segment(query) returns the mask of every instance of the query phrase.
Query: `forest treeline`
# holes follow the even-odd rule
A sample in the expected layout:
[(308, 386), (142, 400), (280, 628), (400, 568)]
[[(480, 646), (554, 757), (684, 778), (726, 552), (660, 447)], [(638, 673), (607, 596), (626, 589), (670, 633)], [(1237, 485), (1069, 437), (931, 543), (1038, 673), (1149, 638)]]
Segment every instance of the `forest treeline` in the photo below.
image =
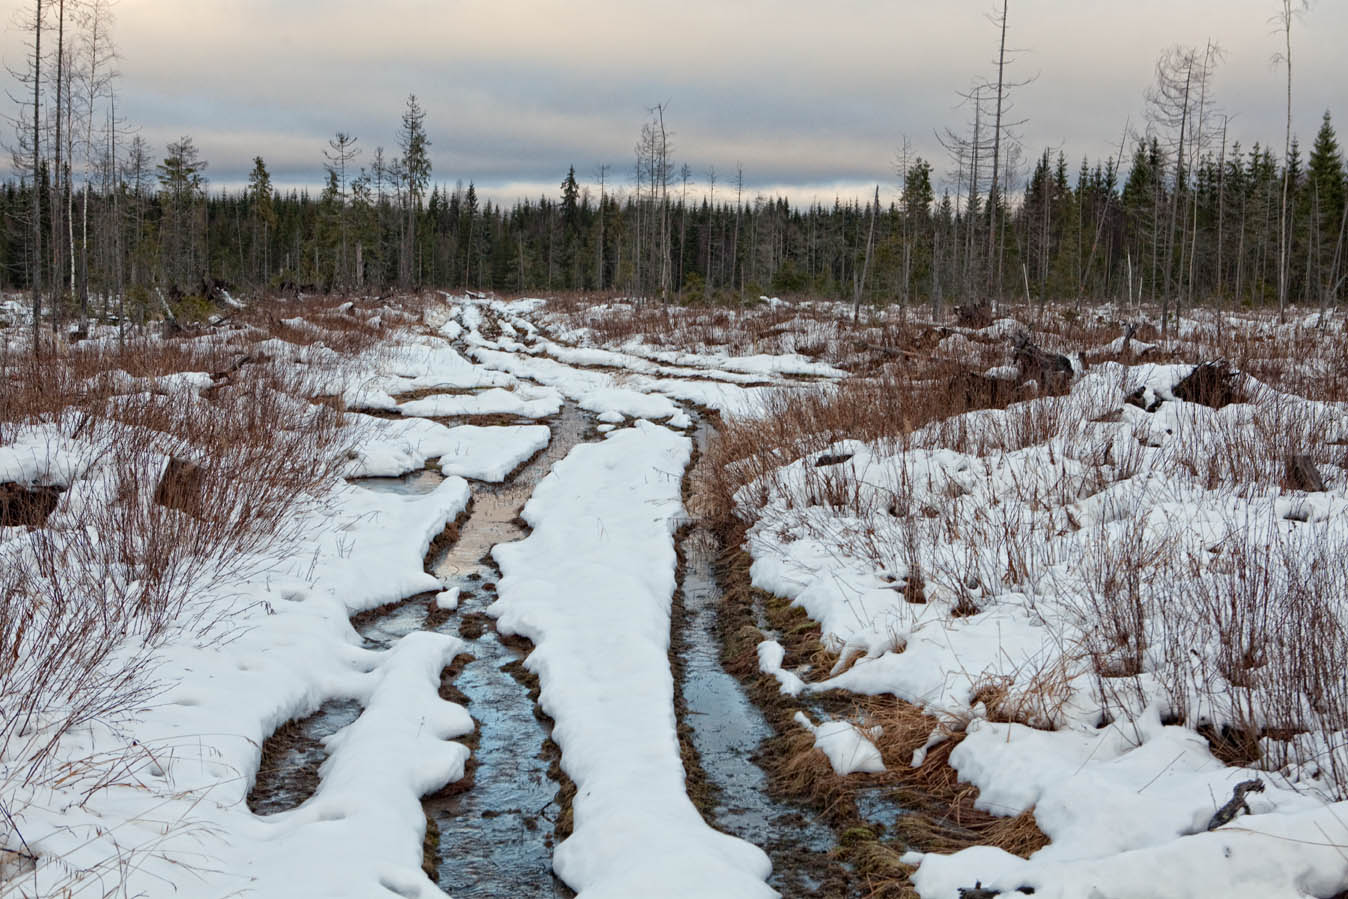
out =
[(772, 294), (806, 294), (877, 303), (931, 304), (978, 303), (991, 299), (1148, 301), (1172, 310), (1202, 302), (1333, 304), (1343, 292), (1348, 251), (1348, 176), (1328, 111), (1307, 154), (1296, 142), (1290, 119), (1281, 146), (1227, 142), (1227, 118), (1214, 105), (1210, 84), (1221, 50), (1177, 47), (1162, 52), (1147, 100), (1147, 127), (1126, 136), (1112, 158), (1072, 160), (1050, 149), (1026, 162), (1002, 113), (1013, 85), (1002, 74), (970, 95), (970, 128), (943, 137), (949, 158), (937, 164), (901, 150), (893, 182), (864, 198), (799, 205), (746, 192), (741, 168), (730, 178), (674, 163), (664, 106), (655, 106), (640, 130), (630, 170), (599, 167), (595, 184), (581, 185), (572, 166), (553, 195), (503, 205), (480, 200), (474, 185), (433, 180), (426, 113), (414, 95), (405, 102), (393, 152), (366, 151), (353, 136), (339, 131), (321, 152), (327, 179), (320, 190), (276, 190), (263, 155), (255, 158), (246, 188), (211, 190), (207, 164), (190, 136), (155, 149), (119, 122), (106, 48), (106, 0), (69, 1), (83, 18), (51, 25), (51, 0), (35, 0), (34, 47), (20, 99), (11, 177), (0, 189), (0, 288), (26, 291), (51, 320), (98, 315), (133, 319), (206, 306), (220, 288), (235, 294), (440, 288), (518, 292), (578, 290), (617, 291), (696, 303)]
[[(871, 302), (963, 302), (987, 298), (1159, 300), (1276, 303), (1281, 164), (1270, 149), (1232, 145), (1221, 158), (1211, 152), (1181, 179), (1157, 138), (1139, 143), (1123, 175), (1114, 160), (1070, 166), (1065, 156), (1047, 151), (1037, 159), (1023, 191), (994, 216), (985, 200), (934, 192), (931, 164), (917, 157), (908, 165), (899, 197), (876, 208), (860, 201), (793, 207), (783, 198), (746, 197), (732, 185), (729, 198), (688, 200), (677, 187), (667, 199), (642, 188), (596, 196), (567, 173), (557, 195), (505, 206), (479, 201), (474, 185), (409, 190), (403, 165), (378, 162), (343, 185), (335, 168), (323, 192), (275, 192), (260, 157), (246, 190), (210, 192), (191, 139), (176, 140), (154, 164), (140, 147), (114, 196), (105, 185), (73, 192), (77, 230), (71, 268), (54, 274), (52, 256), (43, 259), (48, 281), (61, 280), (68, 302), (106, 304), (120, 271), (132, 293), (156, 287), (190, 295), (204, 279), (252, 292), (295, 285), (312, 290), (381, 290), (397, 287), (470, 288), (506, 292), (586, 289), (675, 294), (688, 301), (726, 291), (853, 296), (874, 218), (874, 249), (864, 294)], [(1333, 302), (1343, 289), (1346, 172), (1328, 114), (1306, 162), (1294, 147), (1291, 169), (1291, 299), (1305, 303)], [(0, 194), (4, 286), (13, 291), (30, 287), (32, 241), (22, 224), (32, 203), (31, 185), (10, 180)], [(995, 220), (1002, 230), (989, 257), (986, 237)], [(40, 190), (46, 206), (53, 188), (45, 170)], [(86, 215), (94, 230), (84, 241)]]

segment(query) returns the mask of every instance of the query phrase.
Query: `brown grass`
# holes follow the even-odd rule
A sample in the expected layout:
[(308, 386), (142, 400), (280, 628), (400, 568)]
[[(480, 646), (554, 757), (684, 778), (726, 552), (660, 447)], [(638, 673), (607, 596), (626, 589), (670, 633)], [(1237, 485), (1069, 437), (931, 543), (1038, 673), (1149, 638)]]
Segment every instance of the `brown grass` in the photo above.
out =
[[(741, 549), (729, 549), (722, 557), (717, 568), (724, 595), (722, 622), (723, 659), (727, 669), (740, 678), (777, 733), (755, 759), (769, 771), (771, 787), (778, 794), (807, 804), (832, 825), (839, 838), (841, 854), (854, 866), (870, 896), (914, 897), (907, 880), (912, 870), (897, 861), (909, 849), (948, 853), (977, 845), (995, 846), (1025, 857), (1048, 843), (1030, 812), (1014, 817), (1001, 817), (975, 808), (978, 789), (960, 782), (948, 758), (963, 737), (961, 722), (943, 722), (892, 696), (859, 698), (830, 693), (819, 701), (832, 717), (880, 726), (884, 733), (876, 742), (888, 770), (883, 774), (837, 776), (825, 756), (814, 747), (814, 738), (791, 719), (800, 704), (780, 693), (775, 679), (758, 673), (755, 646), (765, 637), (753, 622), (760, 609), (774, 624), (803, 623), (789, 647), (788, 664), (800, 664), (807, 655), (821, 662), (817, 625), (804, 626), (799, 609), (750, 586), (748, 572), (750, 557)], [(855, 801), (859, 789), (879, 786), (909, 813), (900, 818), (897, 832), (881, 835), (859, 815)], [(924, 747), (935, 732), (943, 737), (916, 769), (911, 764), (914, 752)], [(743, 539), (743, 524), (732, 539)]]

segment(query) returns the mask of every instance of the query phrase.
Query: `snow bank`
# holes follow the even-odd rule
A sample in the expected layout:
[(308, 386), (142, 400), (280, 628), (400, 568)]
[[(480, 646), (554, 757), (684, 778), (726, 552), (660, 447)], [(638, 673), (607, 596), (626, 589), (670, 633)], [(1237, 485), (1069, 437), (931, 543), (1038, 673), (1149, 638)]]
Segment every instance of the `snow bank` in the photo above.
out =
[(559, 362), (477, 347), (470, 352), (484, 366), (543, 384), (576, 401), (583, 409), (600, 414), (612, 411), (630, 418), (657, 420), (669, 419), (681, 411), (675, 403), (663, 396), (653, 396), (645, 392), (620, 385), (614, 377), (604, 372), (576, 369)]
[(423, 468), (428, 459), (441, 457), (444, 474), (498, 482), (517, 465), (548, 444), (550, 431), (546, 426), (517, 426), (483, 427), (468, 425), (451, 427), (426, 419), (382, 419), (352, 413), (351, 436), (358, 438), (343, 473), (350, 478), (395, 477)]
[(561, 411), (562, 398), (556, 391), (531, 388), (522, 385), (514, 390), (496, 388), (473, 394), (461, 395), (434, 395), (400, 404), (397, 409), (402, 415), (432, 418), (486, 415), (505, 415), (535, 419), (546, 418)]
[(440, 469), (447, 476), (458, 476), (495, 483), (501, 482), (520, 465), (548, 446), (551, 436), (551, 430), (544, 425), (492, 427), (481, 427), (468, 425), (451, 429), (457, 443), (440, 454)]
[[(299, 543), (288, 545), (285, 557), (259, 560), (259, 574), (199, 601), (234, 609), (230, 639), (203, 646), (185, 635), (160, 651), (155, 675), (171, 689), (116, 727), (96, 724), (64, 738), (59, 755), (77, 761), (60, 788), (35, 790), (15, 802), (27, 843), (45, 862), (25, 881), (37, 895), (50, 895), (83, 878), (112, 877), (126, 895), (163, 895), (171, 890), (192, 895), (294, 896), (299, 884), (306, 895), (366, 897), (391, 892), (423, 899), (444, 896), (420, 870), (424, 817), (419, 798), (462, 776), (469, 750), (449, 740), (473, 729), (467, 711), (438, 697), (440, 673), (464, 645), (440, 634), (413, 634), (384, 654), (364, 649), (349, 623), (350, 614), (440, 587), (422, 566), (431, 538), (464, 509), (470, 496), (466, 482), (454, 477), (423, 496), (402, 496), (343, 486), (298, 521)], [(318, 792), (293, 811), (258, 819), (244, 804), (257, 770), (262, 741), (286, 721), (310, 714), (329, 699), (354, 699), (364, 708), (358, 720), (329, 739)], [(136, 740), (115, 783), (81, 795), (100, 774), (100, 753), (115, 761)]]

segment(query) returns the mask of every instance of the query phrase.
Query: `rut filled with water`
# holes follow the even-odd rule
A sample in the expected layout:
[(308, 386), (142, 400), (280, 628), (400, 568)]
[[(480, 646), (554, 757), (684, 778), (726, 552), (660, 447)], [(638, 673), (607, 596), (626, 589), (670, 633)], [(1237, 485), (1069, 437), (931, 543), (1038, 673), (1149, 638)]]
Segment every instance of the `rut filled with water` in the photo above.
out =
[(836, 843), (832, 829), (804, 808), (772, 796), (768, 775), (753, 759), (760, 747), (774, 736), (774, 729), (735, 678), (721, 664), (720, 608), (723, 598), (714, 567), (721, 546), (714, 536), (700, 525), (686, 529), (680, 543), (683, 566), (680, 595), (683, 614), (681, 638), (678, 642), (681, 671), (680, 687), (694, 747), (712, 794), (709, 823), (765, 850), (773, 860), (772, 886), (788, 897), (812, 895), (821, 886), (822, 874), (833, 866), (827, 855)]
[[(460, 522), (455, 542), (427, 560), (427, 568), (448, 588), (459, 588), (459, 605), (454, 611), (438, 610), (432, 597), (420, 596), (351, 620), (369, 649), (386, 649), (416, 630), (431, 630), (462, 638), (471, 657), (461, 655), (443, 681), (442, 696), (465, 706), (477, 726), (463, 741), (473, 750), (464, 778), (422, 801), (427, 816), (426, 869), (440, 887), (458, 899), (537, 899), (575, 895), (552, 872), (552, 856), (567, 803), (562, 797), (557, 747), (551, 741), (551, 721), (538, 709), (536, 683), (522, 665), (530, 647), (525, 641), (502, 640), (487, 612), (496, 595), (499, 573), (490, 556), (493, 546), (528, 536), (519, 512), (541, 479), (579, 443), (599, 438), (592, 420), (571, 404), (550, 425), (553, 436), (547, 448), (500, 485), (473, 482), (470, 514)], [(721, 548), (714, 534), (695, 522), (678, 534), (681, 565), (673, 636), (683, 721), (707, 790), (704, 812), (710, 825), (764, 848), (775, 862), (771, 884), (785, 896), (815, 895), (838, 866), (830, 857), (837, 835), (806, 808), (773, 796), (768, 775), (753, 759), (763, 744), (774, 736), (773, 728), (739, 682), (722, 664), (720, 625), (723, 597), (714, 568)], [(294, 808), (313, 794), (324, 754), (324, 738), (355, 720), (361, 709), (354, 702), (334, 700), (307, 718), (288, 724), (267, 741), (264, 762), (248, 804), (258, 815)], [(430, 493), (443, 479), (437, 471), (420, 471), (402, 478), (356, 481), (366, 489), (405, 494)], [(703, 422), (695, 435), (703, 449), (711, 429)]]
[[(454, 673), (449, 698), (466, 706), (477, 727), (469, 740), (473, 750), (465, 779), (424, 800), (429, 829), (428, 858), (440, 887), (455, 896), (476, 899), (557, 897), (574, 895), (552, 872), (551, 862), (557, 822), (562, 810), (552, 769), (556, 754), (550, 740), (551, 723), (537, 710), (521, 665), (529, 647), (503, 641), (485, 612), (494, 600), (499, 574), (489, 555), (493, 546), (528, 536), (518, 514), (536, 486), (556, 462), (595, 433), (590, 420), (576, 408), (568, 405), (554, 423), (548, 447), (501, 485), (474, 483), (471, 514), (460, 526), (457, 541), (431, 560), (428, 568), (446, 587), (460, 589), (458, 609), (447, 615), (427, 603), (408, 604), (357, 629), (374, 646), (386, 646), (415, 628), (429, 628), (466, 640), (472, 658)], [(429, 491), (439, 482), (433, 476), (408, 479), (403, 489)]]

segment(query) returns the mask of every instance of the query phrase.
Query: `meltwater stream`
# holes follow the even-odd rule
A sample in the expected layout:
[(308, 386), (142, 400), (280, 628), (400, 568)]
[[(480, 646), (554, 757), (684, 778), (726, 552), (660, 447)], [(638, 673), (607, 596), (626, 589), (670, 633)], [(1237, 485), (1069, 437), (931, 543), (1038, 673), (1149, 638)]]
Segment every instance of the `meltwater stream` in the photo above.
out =
[[(527, 536), (518, 514), (540, 480), (579, 443), (598, 438), (590, 418), (569, 404), (553, 423), (550, 445), (503, 484), (472, 483), (473, 505), (455, 543), (429, 562), (428, 569), (447, 586), (461, 590), (458, 610), (446, 614), (424, 595), (352, 621), (368, 647), (382, 650), (416, 630), (428, 629), (463, 638), (472, 659), (461, 657), (443, 693), (466, 707), (477, 726), (464, 740), (473, 749), (465, 779), (422, 801), (428, 817), (427, 863), (440, 887), (458, 899), (540, 899), (575, 895), (551, 872), (560, 789), (550, 773), (558, 754), (550, 739), (551, 722), (538, 710), (522, 665), (528, 647), (501, 640), (485, 610), (494, 602), (499, 574), (489, 555), (493, 546)], [(766, 773), (751, 760), (773, 730), (736, 678), (722, 668), (718, 626), (722, 596), (713, 567), (720, 547), (709, 532), (696, 524), (681, 533), (680, 603), (683, 609), (676, 641), (682, 668), (680, 684), (693, 744), (716, 798), (708, 823), (765, 849), (775, 862), (771, 884), (785, 896), (815, 896), (828, 875), (835, 834), (801, 807), (772, 797)], [(324, 756), (323, 739), (353, 721), (361, 711), (355, 703), (337, 701), (284, 728), (267, 743), (272, 762), (264, 765), (249, 804), (260, 815), (295, 807), (312, 794)], [(367, 489), (405, 494), (429, 493), (443, 480), (437, 472), (422, 471), (400, 478), (357, 481)], [(701, 444), (710, 433), (704, 423), (696, 435)]]
[[(453, 545), (432, 560), (429, 569), (448, 587), (460, 588), (459, 608), (450, 615), (433, 611), (431, 602), (405, 604), (389, 614), (361, 625), (357, 630), (373, 647), (387, 646), (414, 629), (429, 628), (465, 639), (472, 657), (452, 679), (453, 700), (464, 704), (476, 723), (469, 767), (464, 780), (423, 801), (430, 828), (438, 886), (456, 897), (541, 899), (574, 895), (551, 871), (555, 824), (559, 811), (557, 782), (551, 778), (550, 723), (538, 713), (527, 686), (518, 679), (526, 650), (502, 642), (485, 610), (494, 600), (499, 574), (490, 558), (491, 547), (527, 536), (517, 516), (533, 490), (554, 464), (594, 433), (589, 419), (569, 404), (553, 424), (549, 446), (501, 486), (473, 482), (473, 506)], [(437, 474), (420, 474), (409, 478), (366, 484), (374, 488), (426, 493), (440, 481)]]
[(832, 867), (827, 857), (836, 840), (830, 827), (799, 806), (777, 799), (770, 793), (767, 773), (752, 760), (760, 745), (775, 735), (772, 726), (749, 698), (738, 680), (722, 667), (718, 622), (723, 596), (713, 568), (720, 544), (704, 527), (695, 526), (686, 531), (680, 546), (684, 564), (681, 597), (685, 618), (681, 644), (683, 666), (681, 687), (693, 741), (708, 782), (717, 789), (710, 824), (765, 849), (775, 865), (770, 884), (786, 896), (810, 896), (821, 886), (820, 870)]

